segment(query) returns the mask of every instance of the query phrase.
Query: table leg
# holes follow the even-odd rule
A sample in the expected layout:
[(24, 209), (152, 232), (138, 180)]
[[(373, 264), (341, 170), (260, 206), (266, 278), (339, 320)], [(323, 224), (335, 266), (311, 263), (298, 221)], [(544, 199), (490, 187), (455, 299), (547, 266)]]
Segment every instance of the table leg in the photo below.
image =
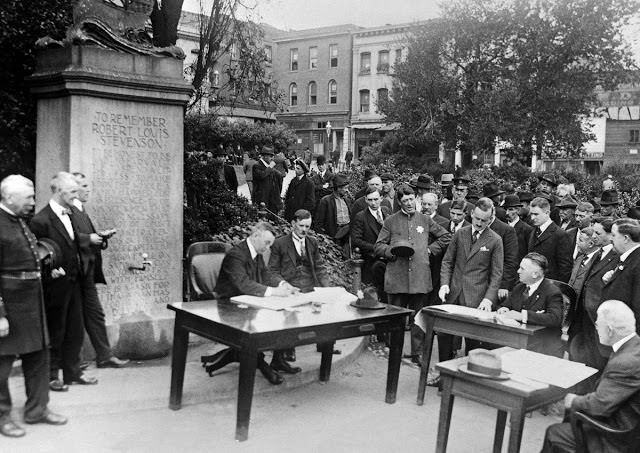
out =
[(510, 421), (510, 432), (508, 448), (508, 453), (518, 453), (520, 449), (523, 431), (525, 414), (523, 404), (521, 403), (511, 412)]
[(447, 447), (449, 431), (454, 400), (454, 395), (452, 395), (452, 389), (453, 379), (449, 376), (445, 376), (441, 375), (441, 380), (443, 388), (441, 398), (441, 403), (437, 438), (436, 453), (445, 453)]
[(433, 328), (434, 326), (435, 318), (425, 313), (420, 313), (417, 315), (426, 317), (426, 331), (421, 360), (421, 367), (419, 385), (417, 399), (417, 405), (424, 405), (424, 398), (427, 384), (428, 374), (431, 359), (434, 334)]
[(181, 316), (177, 314), (174, 324), (174, 335), (172, 351), (172, 358), (170, 392), (169, 408), (173, 410), (177, 410), (181, 408), (182, 394), (183, 390), (184, 376), (187, 354), (189, 332), (185, 329), (181, 327)]
[(390, 331), (390, 341), (387, 378), (386, 395), (385, 402), (391, 404), (395, 403), (397, 392), (404, 340), (404, 328), (403, 326)]
[(502, 449), (502, 445), (504, 436), (504, 431), (505, 429), (507, 412), (502, 410), (498, 410), (497, 415), (495, 433), (494, 438), (494, 442), (493, 453), (500, 453)]
[(333, 353), (335, 342), (329, 342), (320, 344), (321, 356), (321, 362), (319, 378), (320, 382), (328, 382), (330, 378), (332, 361)]
[(240, 351), (239, 385), (238, 394), (237, 416), (236, 431), (236, 440), (240, 441), (244, 441), (248, 439), (248, 434), (255, 378), (257, 363), (257, 353), (256, 349), (248, 347), (243, 347)]

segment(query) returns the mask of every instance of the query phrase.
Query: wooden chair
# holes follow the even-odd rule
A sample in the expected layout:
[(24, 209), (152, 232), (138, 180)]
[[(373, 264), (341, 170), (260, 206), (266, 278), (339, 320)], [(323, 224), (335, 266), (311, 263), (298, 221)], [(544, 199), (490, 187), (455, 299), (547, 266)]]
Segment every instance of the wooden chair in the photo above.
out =
[(566, 283), (557, 280), (549, 279), (550, 283), (551, 282), (559, 288), (562, 294), (563, 302), (562, 331), (562, 340), (566, 343), (568, 340), (568, 331), (571, 320), (570, 311), (575, 305), (577, 302), (577, 295), (574, 289)]
[(572, 429), (576, 443), (576, 453), (590, 453), (586, 442), (585, 429), (587, 426), (591, 435), (595, 434), (617, 439), (621, 445), (625, 445), (626, 449), (622, 451), (628, 453), (637, 452), (640, 444), (640, 422), (633, 427), (625, 430), (615, 429), (597, 419), (587, 415), (579, 411), (572, 411), (570, 415), (570, 420)]
[(193, 243), (188, 247), (185, 258), (188, 276), (187, 279), (187, 301), (212, 299), (216, 298), (214, 290), (224, 257), (232, 246), (221, 242), (208, 241)]

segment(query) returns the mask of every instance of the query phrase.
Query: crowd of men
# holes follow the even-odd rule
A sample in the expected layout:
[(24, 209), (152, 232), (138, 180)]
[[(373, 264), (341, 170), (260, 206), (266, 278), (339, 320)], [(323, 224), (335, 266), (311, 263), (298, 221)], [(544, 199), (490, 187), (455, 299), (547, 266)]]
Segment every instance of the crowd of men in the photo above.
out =
[(106, 283), (102, 270), (101, 253), (116, 230), (97, 231), (85, 209), (91, 191), (87, 178), (81, 173), (60, 172), (51, 179), (51, 198), (45, 206), (34, 215), (35, 201), (34, 185), (30, 180), (19, 175), (7, 176), (0, 184), (0, 434), (10, 437), (22, 437), (26, 431), (11, 418), (12, 404), (7, 381), (16, 357), (20, 356), (27, 395), (23, 419), (28, 424), (41, 423), (60, 425), (67, 423), (67, 418), (48, 410), (49, 391), (66, 392), (71, 385), (93, 385), (98, 383), (97, 379), (83, 372), (90, 364), (80, 361), (85, 329), (96, 352), (96, 363), (99, 368), (125, 366), (128, 361), (119, 359), (112, 352), (107, 334), (104, 312), (98, 297), (96, 283)]

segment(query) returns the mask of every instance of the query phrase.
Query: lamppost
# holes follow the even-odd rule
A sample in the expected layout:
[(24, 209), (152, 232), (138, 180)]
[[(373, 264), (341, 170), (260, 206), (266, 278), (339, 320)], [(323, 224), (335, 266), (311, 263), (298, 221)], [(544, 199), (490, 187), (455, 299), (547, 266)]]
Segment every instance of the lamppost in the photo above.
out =
[(330, 121), (327, 121), (327, 123), (325, 127), (327, 138), (326, 142), (327, 144), (325, 152), (325, 158), (331, 159), (330, 151), (331, 151), (330, 143), (330, 139), (332, 127)]

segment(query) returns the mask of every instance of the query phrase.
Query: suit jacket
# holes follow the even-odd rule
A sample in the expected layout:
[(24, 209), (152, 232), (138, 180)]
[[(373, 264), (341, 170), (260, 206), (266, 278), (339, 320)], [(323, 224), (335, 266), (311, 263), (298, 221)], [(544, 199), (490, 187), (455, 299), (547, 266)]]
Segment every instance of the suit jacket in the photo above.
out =
[(640, 248), (637, 248), (627, 256), (626, 260), (622, 263), (618, 261), (612, 275), (604, 285), (602, 293), (602, 301), (613, 299), (625, 302), (633, 311), (636, 317), (636, 331), (640, 330)]
[[(450, 220), (450, 209), (452, 201), (448, 201), (438, 205), (436, 212), (437, 214), (446, 218)], [(475, 207), (473, 203), (465, 201), (464, 211), (466, 215), (465, 219), (470, 222), (470, 217), (471, 213)]]
[(563, 229), (568, 232), (569, 231), (575, 229), (579, 226), (579, 222), (574, 218), (570, 220), (565, 228), (562, 228), (563, 222), (561, 220), (559, 226)]
[(503, 244), (503, 271), (502, 280), (500, 285), (500, 289), (506, 289), (510, 291), (517, 282), (517, 272), (519, 265), (518, 257), (519, 249), (517, 236), (514, 228), (496, 218), (489, 227), (500, 236)]
[(83, 267), (83, 275), (86, 277), (91, 276), (94, 283), (99, 283), (106, 284), (106, 280), (103, 273), (102, 264), (101, 247), (92, 245), (90, 241), (90, 234), (97, 232), (90, 218), (85, 210), (81, 210), (74, 206), (72, 209), (72, 214), (76, 224), (76, 233), (82, 238), (80, 241), (84, 246), (80, 248), (80, 254)]
[[(437, 224), (428, 216), (418, 212), (409, 215), (401, 210), (386, 219), (377, 239), (374, 249), (376, 255), (390, 259), (386, 266), (384, 289), (388, 294), (428, 294), (432, 289), (432, 283), (430, 269), (431, 256), (437, 256), (442, 254), (450, 241), (451, 235), (448, 231)], [(391, 252), (391, 248), (400, 240), (408, 241), (415, 251), (412, 257), (396, 257)]]
[(533, 228), (527, 223), (520, 219), (513, 228), (515, 229), (518, 245), (518, 255), (517, 260), (518, 266), (522, 259), (528, 252), (528, 246), (531, 236), (533, 233)]
[(527, 292), (527, 285), (520, 283), (516, 285), (501, 306), (517, 311), (527, 310), (527, 324), (539, 325), (547, 327), (544, 331), (534, 337), (528, 349), (548, 355), (561, 356), (564, 349), (561, 339), (561, 331), (563, 312), (563, 304), (562, 293), (558, 287), (545, 278), (530, 297)]
[(399, 211), (401, 209), (401, 205), (400, 203), (394, 195), (392, 198), (388, 198), (384, 196), (381, 202), (381, 206), (386, 206), (389, 210), (390, 213), (394, 213)]
[[(314, 230), (334, 238), (338, 230), (337, 221), (336, 198), (333, 193), (322, 198), (316, 210), (314, 221)], [(344, 198), (345, 201), (351, 218), (351, 202), (348, 198)]]
[(253, 200), (255, 205), (259, 205), (259, 203), (264, 202), (267, 208), (276, 214), (282, 206), (280, 193), (283, 175), (273, 168), (266, 166), (260, 158), (257, 163), (253, 167)]
[[(296, 276), (296, 263), (298, 254), (291, 233), (276, 238), (272, 247), (269, 262), (269, 270), (276, 276), (291, 283)], [(314, 285), (323, 287), (330, 286), (329, 278), (325, 267), (322, 262), (318, 247), (318, 243), (314, 238), (307, 236), (305, 239), (305, 246), (306, 254), (310, 264), (311, 273), (315, 281)]]
[[(375, 244), (382, 226), (367, 208), (361, 211), (354, 216), (351, 226), (351, 236), (352, 248), (358, 247), (362, 255), (365, 260), (373, 260), (377, 257), (374, 250)], [(389, 212), (386, 206), (381, 206), (380, 209), (383, 219), (389, 218)]]
[(263, 297), (268, 287), (273, 287), (278, 286), (282, 279), (271, 272), (264, 262), (262, 255), (258, 254), (255, 260), (252, 257), (246, 239), (245, 239), (231, 249), (225, 256), (222, 263), (220, 272), (215, 289), (220, 298), (228, 298), (239, 295), (250, 295)]
[(441, 273), (441, 285), (448, 285), (450, 289), (447, 302), (477, 308), (482, 300), (486, 298), (496, 303), (502, 279), (504, 254), (502, 241), (499, 235), (487, 227), (478, 238), (475, 244), (472, 243), (472, 226), (468, 226), (457, 231), (453, 237), (442, 262)]
[(570, 277), (572, 268), (572, 256), (573, 250), (569, 250), (569, 243), (566, 232), (557, 225), (552, 222), (544, 232), (537, 238), (534, 229), (529, 242), (529, 252), (538, 252), (547, 258), (548, 262), (548, 267), (546, 277), (567, 283)]
[(451, 221), (448, 222), (447, 229), (453, 234), (458, 230), (467, 226), (469, 226), (472, 224), (465, 219), (463, 219), (462, 224), (463, 225), (456, 229), (456, 231), (451, 231)]
[(585, 280), (589, 274), (592, 266), (600, 260), (600, 251), (596, 251), (589, 261), (584, 266), (582, 263), (586, 256), (583, 254), (579, 254), (574, 263), (571, 276), (568, 283), (575, 291), (577, 296), (575, 300), (580, 300)]
[(495, 209), (495, 214), (496, 218), (503, 222), (505, 222), (507, 221), (506, 216), (506, 210), (502, 207), (498, 205), (494, 205)]
[(299, 209), (307, 209), (312, 215), (315, 209), (315, 189), (313, 183), (305, 174), (302, 178), (294, 177), (289, 184), (285, 197), (285, 203), (284, 217), (287, 221), (291, 221), (294, 217), (295, 212)]
[[(640, 338), (636, 335), (622, 345), (618, 351), (612, 354), (603, 372), (595, 391), (585, 395), (574, 398), (570, 408), (598, 418), (611, 427), (618, 429), (625, 429), (636, 426), (640, 419)], [(612, 453), (626, 451), (629, 445), (621, 445), (619, 440), (609, 437), (605, 434), (598, 433), (597, 437), (587, 435), (586, 441), (590, 452)]]
[[(332, 184), (334, 176), (334, 173), (327, 169), (323, 177), (318, 173), (313, 173), (310, 178), (314, 185), (315, 191), (315, 198), (317, 204), (324, 196), (331, 195), (333, 191)], [(323, 184), (328, 184), (328, 188), (323, 188)]]
[(351, 209), (351, 219), (352, 223), (355, 216), (355, 215), (364, 210), (368, 208), (366, 201), (366, 195), (358, 198), (353, 202)]
[(450, 222), (448, 218), (441, 216), (436, 213), (432, 218), (433, 221), (444, 228), (445, 230), (449, 231)]

